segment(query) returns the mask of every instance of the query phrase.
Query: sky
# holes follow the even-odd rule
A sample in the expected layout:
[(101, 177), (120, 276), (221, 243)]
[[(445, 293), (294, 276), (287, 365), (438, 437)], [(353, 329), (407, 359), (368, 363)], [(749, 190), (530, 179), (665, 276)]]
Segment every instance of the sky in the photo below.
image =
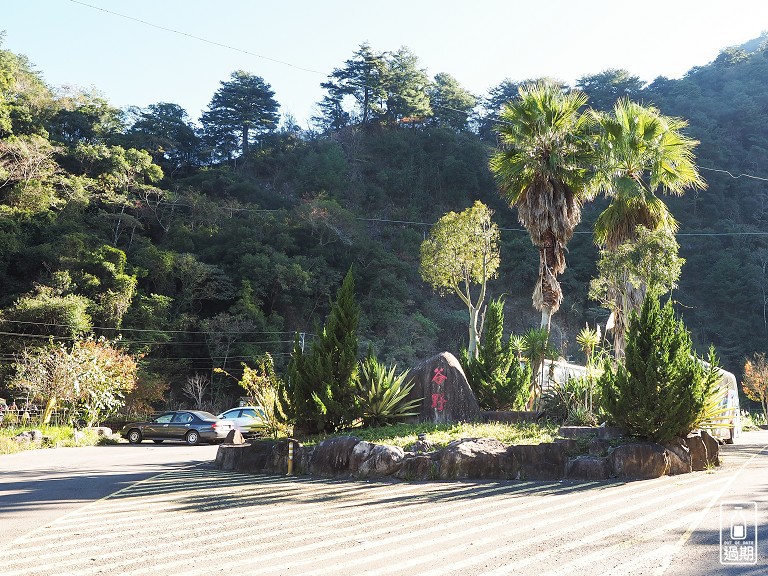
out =
[(612, 68), (624, 68), (648, 83), (659, 76), (678, 79), (693, 67), (710, 63), (723, 48), (744, 43), (768, 29), (768, 0), (471, 0), (391, 0), (379, 3), (351, 0), (0, 0), (0, 31), (6, 31), (2, 48), (26, 55), (48, 84), (55, 88), (66, 86), (98, 91), (112, 106), (123, 107), (169, 102), (181, 105), (196, 121), (220, 85), (237, 69), (260, 76), (271, 86), (283, 114), (291, 114), (305, 128), (324, 92), (320, 85), (334, 69), (340, 67), (364, 41), (378, 52), (393, 51), (405, 45), (416, 55), (430, 76), (447, 71), (472, 93), (481, 96), (507, 78), (516, 81), (547, 76), (573, 84), (579, 77)]

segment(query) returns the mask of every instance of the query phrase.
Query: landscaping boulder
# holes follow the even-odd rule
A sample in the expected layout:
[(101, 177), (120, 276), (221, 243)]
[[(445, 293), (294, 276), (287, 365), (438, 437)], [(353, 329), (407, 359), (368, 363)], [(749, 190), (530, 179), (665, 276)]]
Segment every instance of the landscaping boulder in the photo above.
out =
[(408, 448), (408, 451), (418, 453), (424, 453), (432, 451), (432, 445), (427, 439), (427, 435), (424, 433), (418, 435), (418, 438), (416, 442)]
[[(404, 453), (402, 449), (395, 446), (373, 444), (370, 450), (366, 451), (367, 455), (364, 459), (356, 463), (356, 467), (352, 469), (353, 474), (361, 478), (381, 478), (392, 475), (399, 470), (404, 459)], [(359, 447), (363, 444), (369, 444), (366, 442), (360, 442), (355, 448), (354, 452), (357, 453)]]
[(608, 479), (611, 473), (611, 469), (607, 458), (603, 457), (587, 456), (580, 456), (568, 460), (566, 467), (566, 477), (570, 479), (587, 480), (601, 480)]
[(670, 466), (670, 457), (664, 447), (655, 443), (635, 443), (620, 445), (610, 452), (608, 459), (614, 475), (621, 478), (648, 479), (660, 477), (668, 473)]
[(688, 434), (685, 440), (686, 446), (688, 447), (691, 459), (692, 471), (704, 471), (707, 467), (707, 448), (699, 432)]
[(498, 440), (485, 438), (477, 439), (462, 439), (451, 443), (435, 455), (438, 466), (438, 478), (443, 479), (462, 479), (466, 478), (489, 479), (514, 478), (517, 474), (517, 469), (513, 454), (509, 452), (506, 446)]
[(609, 441), (598, 437), (592, 439), (589, 443), (588, 447), (588, 451), (591, 456), (597, 456), (601, 457), (607, 455), (611, 447)]
[(224, 443), (229, 444), (245, 444), (246, 442), (245, 438), (243, 437), (242, 433), (235, 429), (230, 430), (224, 440)]
[(600, 426), (596, 428), (597, 434), (597, 438), (604, 440), (614, 440), (620, 438), (624, 435), (624, 431), (621, 427), (615, 426)]
[(394, 476), (399, 479), (408, 481), (427, 480), (434, 480), (438, 478), (438, 464), (433, 455), (421, 454), (406, 454), (399, 469), (395, 472)]
[(670, 459), (669, 475), (688, 473), (692, 471), (691, 452), (684, 439), (677, 437), (669, 441), (662, 444), (667, 451)]
[(525, 445), (513, 446), (507, 449), (513, 454), (519, 468), (515, 477), (522, 480), (551, 480), (562, 479), (565, 475), (566, 460), (565, 447), (559, 443), (542, 443), (537, 445)]
[(554, 442), (563, 446), (565, 451), (569, 453), (574, 453), (579, 451), (579, 444), (576, 439), (572, 438), (555, 438)]
[(712, 466), (716, 466), (720, 464), (719, 455), (719, 442), (706, 431), (696, 431), (690, 433), (684, 440), (690, 451), (692, 467), (693, 471), (702, 471)]
[[(350, 467), (350, 463), (353, 459), (354, 450), (357, 444), (361, 442), (358, 438), (347, 436), (342, 436), (325, 440), (319, 443), (314, 449), (310, 463), (309, 472), (323, 477), (345, 476), (350, 475), (352, 471)], [(359, 454), (354, 457), (359, 461), (363, 460)]]
[(306, 473), (307, 469), (306, 465), (302, 465), (304, 448), (298, 441), (285, 439), (277, 441), (271, 440), (262, 440), (241, 444), (230, 444), (224, 443), (219, 446), (216, 457), (215, 466), (220, 469), (247, 473), (286, 474), (288, 470), (288, 464), (289, 444), (293, 444), (293, 459), (294, 465), (293, 472), (297, 474)]
[(595, 437), (598, 431), (598, 427), (584, 426), (561, 426), (558, 431), (558, 435), (567, 438), (586, 438)]
[(308, 474), (310, 469), (312, 458), (314, 454), (315, 446), (308, 447), (304, 447), (300, 445), (301, 449), (298, 453), (294, 452), (294, 469), (296, 474)]
[[(293, 447), (292, 474), (310, 474), (323, 477), (395, 478), (407, 480), (487, 479), (558, 480), (565, 478), (594, 481), (616, 476), (624, 478), (645, 479), (690, 471), (694, 462), (703, 466), (707, 461), (707, 447), (701, 434), (695, 434), (684, 440), (680, 438), (664, 444), (645, 443), (625, 444), (611, 450), (607, 456), (585, 455), (569, 458), (566, 453), (568, 444), (578, 444), (575, 439), (560, 439), (556, 442), (533, 445), (506, 446), (496, 439), (484, 438), (464, 439), (452, 442), (443, 449), (427, 453), (404, 452), (400, 447), (375, 444), (349, 436), (330, 438), (311, 448), (305, 448), (294, 439), (274, 440), (259, 440), (248, 443), (224, 443), (219, 446), (215, 463), (219, 469), (250, 473), (282, 475), (288, 473), (289, 447)], [(31, 440), (37, 436), (34, 431), (19, 436)], [(232, 434), (231, 440), (236, 441), (238, 434)], [(604, 441), (593, 439), (595, 445)]]
[(40, 430), (32, 429), (34, 430), (25, 431), (18, 434), (13, 437), (14, 440), (19, 443), (26, 442), (37, 444), (41, 444), (43, 441), (43, 435)]
[[(236, 469), (242, 455), (244, 445), (229, 445), (224, 443), (218, 446), (214, 466), (219, 469), (231, 471)], [(253, 470), (252, 473), (260, 473), (260, 470)]]
[(369, 457), (375, 444), (365, 441), (360, 440), (353, 446), (349, 461), (349, 470), (354, 473), (359, 467), (361, 463)]
[(719, 442), (704, 429), (700, 433), (702, 440), (703, 440), (707, 450), (707, 466), (717, 466), (720, 464), (719, 455)]
[(456, 422), (480, 422), (480, 409), (476, 398), (468, 383), (459, 361), (450, 352), (443, 352), (423, 362), (408, 373), (407, 381), (412, 381), (414, 385), (406, 399), (419, 401), (418, 415), (410, 419), (413, 422), (451, 423)]

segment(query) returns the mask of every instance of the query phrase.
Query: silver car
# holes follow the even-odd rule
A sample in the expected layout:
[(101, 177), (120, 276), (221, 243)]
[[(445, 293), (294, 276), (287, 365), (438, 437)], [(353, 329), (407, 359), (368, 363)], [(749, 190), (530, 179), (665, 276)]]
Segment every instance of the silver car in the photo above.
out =
[(265, 426), (266, 416), (264, 408), (260, 406), (242, 406), (227, 410), (219, 415), (219, 417), (234, 422), (236, 429), (244, 435), (257, 435), (263, 432)]

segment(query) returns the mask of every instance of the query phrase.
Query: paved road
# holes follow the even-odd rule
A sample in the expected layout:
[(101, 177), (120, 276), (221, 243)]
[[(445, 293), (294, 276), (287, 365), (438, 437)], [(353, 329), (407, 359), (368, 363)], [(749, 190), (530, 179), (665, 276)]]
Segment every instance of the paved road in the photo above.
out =
[[(412, 483), (356, 482), (243, 475), (215, 470), (208, 465), (171, 466), (165, 471), (128, 486), (111, 496), (81, 506), (31, 532), (22, 535), (0, 552), (0, 571), (4, 576), (75, 575), (219, 574), (308, 575), (463, 575), (646, 575), (768, 574), (765, 527), (768, 523), (768, 432), (748, 433), (738, 446), (728, 447), (719, 470), (639, 482), (502, 482)], [(757, 501), (761, 526), (760, 560), (758, 566), (721, 568), (719, 561), (719, 506), (720, 502)], [(0, 523), (7, 526), (5, 515), (0, 512)]]
[[(35, 450), (0, 456), (0, 548), (19, 536), (41, 525), (45, 525), (66, 513), (80, 508), (86, 504), (147, 478), (178, 467), (211, 462), (215, 457), (217, 446), (202, 445), (193, 447), (171, 442), (162, 444), (144, 443), (136, 446), (125, 443), (111, 446)], [(3, 574), (2, 556), (0, 556), (0, 574)]]

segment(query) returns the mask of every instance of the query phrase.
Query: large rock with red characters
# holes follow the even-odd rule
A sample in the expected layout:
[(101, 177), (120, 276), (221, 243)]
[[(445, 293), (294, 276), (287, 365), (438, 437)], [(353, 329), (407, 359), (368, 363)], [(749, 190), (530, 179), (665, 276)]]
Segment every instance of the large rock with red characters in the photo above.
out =
[(481, 420), (480, 409), (475, 395), (468, 383), (459, 361), (450, 352), (443, 352), (425, 361), (410, 371), (408, 379), (415, 383), (407, 398), (411, 399), (419, 399), (418, 416), (412, 417), (411, 422), (451, 423), (456, 422), (477, 422)]

